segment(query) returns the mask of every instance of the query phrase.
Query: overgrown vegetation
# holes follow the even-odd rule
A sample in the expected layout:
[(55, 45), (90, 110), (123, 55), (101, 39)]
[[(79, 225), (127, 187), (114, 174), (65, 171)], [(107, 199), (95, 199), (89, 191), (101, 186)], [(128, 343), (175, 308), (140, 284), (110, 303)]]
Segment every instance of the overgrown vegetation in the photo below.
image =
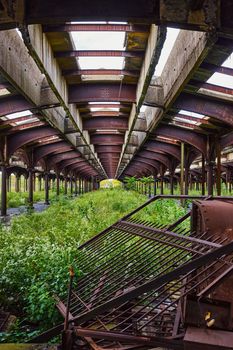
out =
[[(10, 208), (16, 208), (22, 206), (24, 206), (28, 204), (28, 193), (26, 192), (8, 192), (7, 197), (7, 207)], [(46, 200), (45, 199), (45, 192), (43, 191), (35, 191), (33, 194), (33, 198), (34, 202), (38, 202)], [(54, 200), (56, 197), (56, 192), (54, 191), (50, 191), (50, 200)]]
[[(41, 331), (59, 322), (60, 317), (54, 306), (55, 305), (54, 294), (61, 296), (67, 294), (68, 268), (73, 264), (76, 272), (76, 283), (82, 272), (75, 263), (78, 253), (77, 246), (104, 229), (144, 202), (148, 198), (133, 191), (125, 191), (121, 189), (111, 189), (109, 190), (101, 190), (83, 195), (78, 198), (71, 200), (64, 198), (54, 202), (47, 210), (41, 213), (24, 214), (13, 219), (10, 228), (0, 227), (0, 304), (18, 316), (19, 321), (10, 334), (0, 336), (0, 341), (22, 341), (27, 339), (35, 329)], [(171, 199), (163, 202), (157, 201), (143, 210), (141, 216), (144, 220), (157, 221), (168, 223), (174, 221), (186, 211)]]
[[(103, 190), (86, 194), (74, 200), (62, 199), (52, 204), (46, 212), (29, 214), (14, 218), (10, 228), (0, 227), (0, 269), (1, 273), (0, 280), (0, 305), (3, 305), (14, 314), (20, 316), (20, 320), (26, 320), (30, 322), (30, 328), (34, 324), (42, 330), (52, 325), (58, 321), (58, 314), (55, 309), (53, 294), (60, 295), (67, 292), (68, 267), (77, 257), (77, 246), (100, 231), (107, 227), (124, 215), (145, 201), (145, 196), (131, 192), (125, 192), (113, 188), (112, 190)], [(21, 340), (26, 335), (17, 329), (12, 335), (14, 339), (3, 337), (6, 341), (16, 341), (18, 336)], [(81, 272), (76, 265), (76, 279)]]

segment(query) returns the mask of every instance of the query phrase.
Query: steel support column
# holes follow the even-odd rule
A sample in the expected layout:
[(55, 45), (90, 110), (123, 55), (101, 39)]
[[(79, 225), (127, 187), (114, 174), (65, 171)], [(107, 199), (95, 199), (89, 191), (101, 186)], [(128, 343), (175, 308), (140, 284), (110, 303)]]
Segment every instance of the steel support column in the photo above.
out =
[(29, 208), (33, 208), (33, 201), (34, 185), (34, 179), (33, 168), (29, 168), (28, 171), (29, 176), (28, 179), (28, 206)]
[(221, 196), (221, 153), (220, 140), (216, 140), (216, 153), (217, 159), (216, 176), (216, 183), (217, 195), (220, 196)]
[(157, 180), (155, 176), (154, 177), (154, 181), (153, 186), (154, 196), (156, 196), (156, 184)]
[(45, 204), (47, 204), (48, 206), (49, 202), (49, 174), (46, 170), (45, 175)]
[(180, 194), (183, 195), (184, 193), (184, 142), (181, 142), (181, 156), (180, 173)]
[(204, 195), (205, 195), (205, 183), (206, 179), (205, 166), (205, 157), (202, 153), (202, 168), (201, 172), (202, 170), (201, 181), (201, 194)]
[(64, 181), (64, 194), (67, 195), (68, 189), (68, 185), (67, 176), (65, 176)]
[(6, 216), (7, 214), (7, 168), (6, 164), (2, 164), (1, 167), (2, 176), (1, 187), (1, 216)]
[(56, 195), (59, 196), (60, 194), (60, 174), (58, 173), (56, 173)]
[(16, 193), (20, 192), (20, 175), (18, 174), (16, 174), (15, 179), (15, 191)]
[(207, 179), (208, 195), (213, 195), (214, 176), (215, 155), (215, 141), (213, 137), (209, 135), (207, 141)]

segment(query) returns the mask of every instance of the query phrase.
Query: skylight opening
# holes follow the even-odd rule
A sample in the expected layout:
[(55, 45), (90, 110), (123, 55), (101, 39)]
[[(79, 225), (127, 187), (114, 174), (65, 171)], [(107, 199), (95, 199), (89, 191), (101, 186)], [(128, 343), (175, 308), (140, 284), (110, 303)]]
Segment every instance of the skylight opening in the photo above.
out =
[[(73, 40), (76, 50), (124, 50), (125, 38), (125, 32), (91, 31), (85, 31), (83, 32), (71, 32), (71, 36)], [(124, 57), (80, 57), (78, 61), (81, 69), (122, 69), (124, 62)], [(93, 80), (93, 77), (89, 77), (88, 80)], [(97, 78), (100, 79), (100, 77)]]
[(4, 88), (0, 89), (0, 96), (3, 96), (11, 94), (11, 93), (8, 89)]
[(74, 42), (75, 48), (78, 50), (124, 50), (125, 34), (125, 32), (91, 31), (86, 31), (82, 32), (71, 32), (71, 35)]
[(32, 112), (30, 110), (26, 110), (24, 111), (18, 112), (6, 115), (5, 117), (8, 119), (14, 119), (20, 117), (28, 116), (32, 115)]
[[(207, 80), (207, 83), (213, 84), (219, 86), (230, 89), (233, 89), (233, 81), (232, 76), (216, 72)], [(229, 68), (231, 68), (230, 66)]]
[[(35, 122), (39, 121), (39, 119), (35, 117), (31, 118), (30, 118), (26, 120), (15, 122), (15, 123), (17, 126), (24, 125)], [(11, 121), (14, 122), (14, 121), (15, 120)]]
[(222, 65), (223, 67), (232, 68), (233, 70), (233, 51), (232, 54), (226, 59)]
[(124, 58), (122, 57), (79, 57), (78, 61), (81, 69), (121, 69), (123, 68)]
[(147, 107), (148, 106), (142, 105), (140, 109), (140, 113), (144, 113)]
[(155, 68), (154, 74), (152, 75), (157, 76), (161, 76), (163, 70), (169, 56), (172, 50), (178, 35), (180, 31), (180, 29), (172, 28), (167, 28), (167, 33), (166, 37), (161, 53), (158, 63)]
[(205, 115), (189, 111), (185, 110), (181, 110), (177, 113), (180, 114), (181, 114), (189, 116), (196, 118), (202, 119), (203, 118), (207, 118)]
[(95, 107), (94, 109), (93, 107), (89, 109), (93, 112), (102, 111), (119, 111), (119, 108), (111, 108), (113, 107), (109, 108), (111, 107), (107, 108), (99, 108)]
[(200, 123), (195, 121), (191, 120), (181, 117), (178, 117), (178, 116), (173, 119), (176, 121), (185, 122), (186, 123), (196, 125), (200, 125)]
[(97, 101), (99, 102), (89, 102), (87, 103), (91, 105), (94, 104), (101, 104), (99, 105), (103, 104), (107, 105), (107, 104), (111, 105), (114, 104), (118, 105), (116, 104), (120, 104), (120, 102), (104, 102), (106, 101), (101, 102)]

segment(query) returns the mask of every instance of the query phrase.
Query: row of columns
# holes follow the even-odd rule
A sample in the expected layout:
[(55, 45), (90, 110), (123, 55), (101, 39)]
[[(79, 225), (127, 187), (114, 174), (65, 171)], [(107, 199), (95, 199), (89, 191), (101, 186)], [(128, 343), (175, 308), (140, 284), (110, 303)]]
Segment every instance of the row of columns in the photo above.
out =
[[(56, 182), (56, 195), (59, 196), (61, 191), (61, 183), (64, 190), (64, 195), (68, 195), (68, 186), (70, 189), (70, 195), (75, 196), (94, 190), (98, 189), (98, 184), (95, 178), (93, 178), (90, 180), (83, 178), (72, 177), (66, 176), (62, 179), (60, 178), (60, 174), (56, 174), (56, 179), (52, 180)], [(8, 188), (7, 184), (9, 181), (6, 164), (2, 164), (1, 167), (2, 178), (1, 183), (1, 216), (7, 215), (7, 196)], [(26, 181), (26, 189), (28, 192), (28, 207), (33, 209), (35, 186), (35, 172), (33, 168), (28, 168), (28, 178)], [(45, 204), (49, 204), (50, 184), (50, 173), (46, 170), (43, 175), (44, 177), (44, 186), (45, 200)], [(20, 193), (20, 176), (16, 173), (15, 184), (15, 191)], [(42, 190), (41, 182), (42, 176), (38, 176), (39, 182), (39, 190)]]
[[(196, 180), (196, 188), (204, 195), (212, 196), (214, 193), (214, 188), (216, 188), (216, 195), (221, 196), (222, 179), (221, 174), (221, 153), (220, 142), (212, 135), (208, 137), (206, 157), (202, 153), (201, 163), (200, 180)], [(180, 194), (188, 195), (189, 190), (193, 188), (193, 177), (190, 172), (190, 168), (192, 161), (190, 146), (181, 141), (180, 158), (180, 179), (179, 183), (180, 187)], [(154, 177), (153, 181), (151, 176), (151, 182), (146, 183), (139, 180), (136, 185), (136, 190), (142, 193), (148, 194), (150, 196), (153, 192), (154, 196), (159, 182), (160, 186), (160, 194), (164, 194), (164, 177), (165, 169), (162, 167), (159, 178)], [(174, 194), (175, 167), (169, 170), (169, 174), (170, 194)], [(226, 189), (231, 193), (232, 183), (232, 175), (230, 171), (226, 171)], [(154, 182), (153, 191), (152, 188), (152, 181)]]

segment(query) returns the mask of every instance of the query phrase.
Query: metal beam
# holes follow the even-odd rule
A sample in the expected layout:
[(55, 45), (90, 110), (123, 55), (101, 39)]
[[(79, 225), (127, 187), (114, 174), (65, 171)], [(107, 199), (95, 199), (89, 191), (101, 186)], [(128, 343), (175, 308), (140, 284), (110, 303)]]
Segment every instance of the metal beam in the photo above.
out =
[(141, 58), (143, 57), (145, 52), (143, 51), (134, 51), (110, 50), (74, 50), (70, 51), (58, 51), (54, 53), (54, 57), (57, 58), (65, 58), (84, 57), (118, 57)]
[(72, 77), (86, 75), (104, 75), (118, 76), (120, 75), (134, 77), (139, 77), (140, 73), (140, 71), (136, 70), (129, 70), (109, 69), (84, 69), (82, 70), (63, 70), (62, 72), (63, 76), (68, 77)]
[(118, 32), (132, 32), (143, 33), (147, 33), (149, 29), (149, 26), (145, 25), (122, 24), (83, 24), (78, 23), (74, 24), (61, 24), (54, 26), (47, 25), (43, 26), (43, 31), (46, 32), (81, 32), (94, 31), (99, 32), (97, 31)]
[(92, 134), (94, 135), (90, 135), (91, 143), (93, 143), (95, 145), (122, 145), (124, 141), (124, 135), (120, 134)]
[(148, 150), (149, 151), (160, 152), (168, 154), (173, 156), (178, 160), (180, 161), (180, 148), (177, 146), (173, 145), (163, 142), (149, 140), (144, 144), (144, 148)]
[(232, 126), (233, 126), (233, 121), (232, 117), (233, 113), (233, 105), (224, 101), (220, 101), (212, 100), (202, 96), (196, 96), (186, 93), (181, 93), (173, 105), (173, 109), (174, 108), (179, 110), (182, 109), (215, 118)]
[(39, 127), (32, 129), (27, 130), (8, 136), (7, 142), (8, 148), (8, 157), (9, 157), (19, 148), (31, 142), (51, 136), (59, 135), (59, 131), (52, 128), (48, 126), (42, 126), (44, 127)]
[(117, 117), (97, 117), (93, 118), (83, 119), (83, 128), (84, 130), (93, 131), (99, 129), (118, 130), (126, 131), (128, 127), (128, 120), (127, 118)]
[(206, 154), (206, 140), (205, 136), (196, 133), (192, 131), (187, 130), (173, 126), (159, 126), (159, 127), (155, 129), (155, 135), (158, 136), (162, 136), (166, 137), (185, 142), (193, 146), (201, 152), (201, 153)]
[(126, 101), (127, 102), (132, 102), (132, 103), (136, 101), (136, 88), (134, 85), (118, 84), (108, 84), (85, 84), (73, 85), (69, 87), (69, 103), (74, 103), (93, 102), (97, 101), (104, 102), (110, 101), (122, 102)]

